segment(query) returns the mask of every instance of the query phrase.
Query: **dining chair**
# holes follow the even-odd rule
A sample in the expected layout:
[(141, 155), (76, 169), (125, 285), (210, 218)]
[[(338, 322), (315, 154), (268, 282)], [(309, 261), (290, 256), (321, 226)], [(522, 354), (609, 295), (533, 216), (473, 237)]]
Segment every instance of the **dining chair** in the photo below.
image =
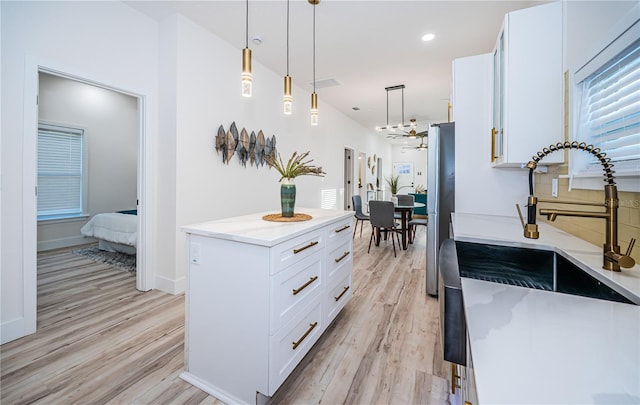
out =
[[(412, 195), (398, 194), (396, 196), (398, 200), (398, 205), (403, 206), (413, 206), (414, 204), (414, 196)], [(396, 212), (393, 216), (397, 219), (401, 219), (402, 217), (402, 213), (398, 212)], [(409, 220), (412, 219), (412, 210), (409, 214)]]
[(352, 198), (353, 207), (355, 212), (356, 223), (354, 228), (353, 237), (354, 239), (359, 222), (360, 224), (360, 238), (362, 235), (362, 230), (364, 221), (369, 221), (370, 218), (369, 215), (364, 214), (362, 210), (362, 199), (360, 195), (353, 195)]
[(369, 202), (369, 219), (372, 229), (368, 251), (369, 254), (374, 236), (380, 237), (380, 234), (384, 232), (390, 233), (394, 252), (394, 257), (396, 257), (395, 241), (393, 238), (394, 234), (400, 248), (401, 245), (398, 234), (402, 231), (396, 227), (399, 225), (395, 222), (394, 213), (395, 212), (394, 203), (390, 201), (383, 201), (373, 200)]
[(428, 224), (428, 218), (414, 218), (408, 222), (409, 232), (409, 243), (413, 243), (414, 238), (415, 240), (416, 229), (418, 225), (421, 225), (426, 227)]

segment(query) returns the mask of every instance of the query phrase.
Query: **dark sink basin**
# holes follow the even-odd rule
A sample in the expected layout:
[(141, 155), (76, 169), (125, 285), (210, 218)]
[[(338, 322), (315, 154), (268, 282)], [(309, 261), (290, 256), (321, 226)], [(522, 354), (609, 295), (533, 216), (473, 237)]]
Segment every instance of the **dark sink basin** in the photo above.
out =
[(532, 249), (465, 242), (455, 241), (460, 276), (470, 278), (524, 287), (569, 294), (636, 305), (635, 303), (610, 287), (595, 278), (556, 252)]

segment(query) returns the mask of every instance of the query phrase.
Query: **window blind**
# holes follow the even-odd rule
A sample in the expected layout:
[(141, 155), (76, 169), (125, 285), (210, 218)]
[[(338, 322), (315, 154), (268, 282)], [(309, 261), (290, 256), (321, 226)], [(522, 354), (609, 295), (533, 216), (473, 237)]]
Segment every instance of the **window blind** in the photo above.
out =
[[(582, 97), (578, 136), (578, 140), (599, 147), (614, 164), (616, 173), (625, 172), (633, 174), (640, 174), (640, 39), (635, 42), (582, 82)], [(601, 170), (599, 163), (587, 154), (575, 154), (576, 164), (575, 168), (578, 174)]]
[(83, 211), (83, 131), (78, 129), (40, 126), (38, 133), (38, 219), (80, 215)]

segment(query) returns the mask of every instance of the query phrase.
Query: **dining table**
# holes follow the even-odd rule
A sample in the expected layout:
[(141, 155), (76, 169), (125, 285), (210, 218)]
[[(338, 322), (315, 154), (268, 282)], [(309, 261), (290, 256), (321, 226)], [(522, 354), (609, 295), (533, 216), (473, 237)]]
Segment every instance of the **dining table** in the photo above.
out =
[(408, 225), (410, 214), (414, 208), (420, 208), (425, 207), (425, 203), (416, 202), (412, 205), (403, 205), (395, 204), (395, 211), (401, 213), (401, 224), (402, 246), (403, 250), (407, 250), (409, 237), (408, 238), (409, 232)]

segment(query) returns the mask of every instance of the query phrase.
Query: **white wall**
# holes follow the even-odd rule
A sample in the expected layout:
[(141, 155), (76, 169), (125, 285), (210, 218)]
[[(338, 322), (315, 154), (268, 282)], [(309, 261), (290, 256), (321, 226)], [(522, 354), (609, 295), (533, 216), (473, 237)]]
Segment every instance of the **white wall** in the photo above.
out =
[[(53, 75), (41, 73), (39, 83), (39, 120), (54, 124), (84, 129), (84, 136), (87, 167), (87, 190), (86, 213), (92, 216), (98, 213), (136, 208), (137, 188), (138, 132), (138, 120), (137, 99), (131, 96)], [(80, 234), (80, 229), (87, 220), (47, 221), (38, 223), (38, 251), (80, 244), (89, 242)]]
[[(146, 130), (155, 137), (155, 123), (156, 89), (158, 81), (158, 28), (156, 22), (120, 2), (1, 2), (2, 90), (1, 118), (2, 138), (2, 237), (0, 318), (1, 343), (35, 331), (36, 283), (36, 256), (35, 167), (24, 164), (24, 152), (35, 149), (37, 69), (34, 64), (44, 66), (143, 95), (147, 98), (149, 119)], [(153, 151), (153, 143), (148, 147)]]

